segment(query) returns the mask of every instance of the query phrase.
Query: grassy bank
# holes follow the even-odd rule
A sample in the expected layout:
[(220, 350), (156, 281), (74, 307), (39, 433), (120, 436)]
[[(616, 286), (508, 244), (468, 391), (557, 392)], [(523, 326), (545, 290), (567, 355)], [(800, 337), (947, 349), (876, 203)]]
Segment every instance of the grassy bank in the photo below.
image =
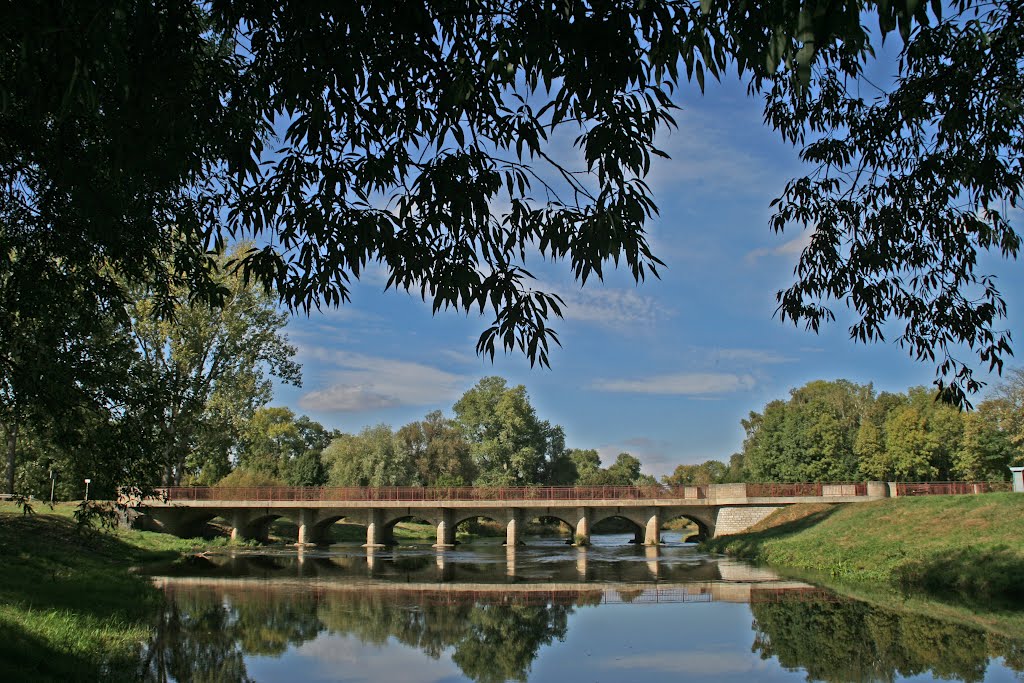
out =
[(172, 559), (194, 548), (196, 543), (163, 534), (119, 531), (112, 533), (80, 532), (72, 517), (74, 505), (59, 506), (52, 512), (48, 506), (37, 506), (37, 515), (24, 516), (11, 505), (0, 506), (0, 681), (128, 681), (137, 679), (137, 657), (142, 643), (147, 640), (160, 595), (148, 581), (129, 572), (131, 566), (146, 562)]
[(956, 594), (970, 600), (994, 600), (1018, 602), (1024, 599), (1024, 495), (1008, 493), (967, 496), (941, 496), (892, 499), (878, 502), (842, 505), (797, 505), (778, 511), (746, 533), (707, 541), (703, 548), (777, 566), (816, 571), (844, 581), (872, 582), (939, 595)]

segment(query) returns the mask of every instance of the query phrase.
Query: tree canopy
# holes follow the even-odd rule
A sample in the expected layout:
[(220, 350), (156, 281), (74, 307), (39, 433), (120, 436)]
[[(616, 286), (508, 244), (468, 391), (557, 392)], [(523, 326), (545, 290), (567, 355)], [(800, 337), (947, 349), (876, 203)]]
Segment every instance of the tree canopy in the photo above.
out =
[[(232, 1), (75, 0), (58, 4), (13, 3), (0, 10), (0, 264), (23, 289), (44, 274), (70, 299), (95, 308), (123, 296), (120, 280), (158, 280), (157, 292), (186, 283), (196, 296), (216, 301), (221, 295), (207, 251), (223, 241), (248, 234), (259, 244), (233, 263), (296, 309), (341, 304), (370, 262), (382, 264), (392, 288), (416, 291), (435, 306), (491, 311), (477, 350), (519, 349), (543, 365), (557, 336), (547, 322), (561, 311), (558, 297), (535, 289), (524, 264), (529, 253), (564, 260), (582, 283), (614, 261), (640, 281), (663, 265), (648, 244), (644, 227), (658, 210), (644, 179), (657, 155), (656, 134), (673, 126), (674, 89), (734, 69), (765, 102), (765, 121), (801, 149), (813, 172), (788, 183), (775, 204), (774, 229), (801, 226), (813, 234), (789, 288), (779, 294), (779, 315), (814, 329), (834, 317), (833, 302), (847, 304), (856, 316), (850, 335), (864, 342), (883, 338), (890, 323), (902, 325), (898, 338), (916, 357), (934, 362), (945, 397), (961, 404), (978, 385), (970, 364), (954, 357), (963, 343), (986, 365), (1000, 368), (1011, 338), (998, 326), (1007, 309), (993, 277), (976, 269), (981, 252), (1016, 258), (1020, 241), (1009, 220), (1022, 192), (1024, 123), (1020, 9), (1016, 2), (764, 2), (756, 7), (719, 0), (508, 2), (502, 0), (335, 3)], [(886, 37), (903, 41), (892, 88), (877, 91), (864, 75)], [(578, 168), (557, 157), (554, 140), (570, 134), (584, 161)], [(27, 360), (8, 345), (0, 351), (4, 372)], [(28, 303), (9, 298), (8, 318), (25, 313)], [(170, 252), (176, 268), (161, 275), (157, 264)]]
[[(875, 393), (872, 387), (845, 381), (814, 381), (791, 391), (789, 400), (773, 400), (760, 412), (753, 412), (743, 423), (747, 436), (740, 458), (745, 478), (756, 481), (875, 481), (1006, 480), (1009, 466), (1024, 463), (1024, 450), (1015, 439), (1014, 425), (1022, 411), (1002, 398), (1018, 391), (1019, 370), (1011, 371), (1011, 378), (997, 386), (994, 396), (980, 403), (976, 411), (963, 412), (945, 403), (934, 401), (934, 393), (923, 387), (912, 387), (905, 393)], [(682, 466), (673, 477), (686, 477), (688, 473)], [(726, 465), (716, 462), (716, 469), (724, 473)]]

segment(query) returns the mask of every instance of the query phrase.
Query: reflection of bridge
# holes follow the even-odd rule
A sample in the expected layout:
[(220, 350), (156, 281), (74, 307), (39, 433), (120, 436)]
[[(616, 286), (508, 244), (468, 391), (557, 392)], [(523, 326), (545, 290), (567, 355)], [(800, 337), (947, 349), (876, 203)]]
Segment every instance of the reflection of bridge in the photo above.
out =
[(456, 526), (471, 518), (490, 518), (505, 527), (507, 545), (520, 544), (523, 525), (534, 517), (558, 518), (574, 530), (577, 542), (588, 543), (592, 526), (612, 517), (626, 520), (636, 527), (636, 541), (649, 545), (659, 544), (661, 525), (680, 516), (696, 523), (701, 534), (707, 537), (737, 533), (746, 530), (777, 509), (796, 503), (851, 503), (877, 500), (891, 496), (936, 493), (982, 493), (991, 490), (990, 485), (969, 483), (907, 484), (871, 482), (851, 484), (722, 484), (703, 486), (651, 487), (518, 487), (496, 488), (455, 487), (447, 488), (400, 487), (368, 488), (258, 487), (242, 488), (171, 487), (158, 490), (156, 498), (145, 500), (146, 516), (159, 529), (182, 536), (195, 536), (209, 520), (220, 516), (232, 526), (232, 538), (265, 538), (270, 522), (281, 517), (297, 523), (299, 545), (322, 543), (330, 526), (340, 520), (366, 526), (366, 546), (393, 544), (393, 526), (402, 520), (423, 519), (435, 526), (437, 547), (453, 546)]
[(698, 582), (646, 584), (626, 584), (618, 583), (499, 585), (477, 584), (402, 584), (308, 580), (278, 580), (234, 578), (156, 577), (153, 584), (168, 593), (210, 590), (231, 594), (294, 595), (296, 591), (306, 591), (321, 598), (334, 595), (372, 595), (412, 604), (429, 605), (475, 604), (538, 605), (550, 604), (573, 605), (727, 602), (732, 603), (772, 603), (790, 600), (809, 601), (834, 601), (838, 597), (830, 591), (797, 581), (747, 582)]

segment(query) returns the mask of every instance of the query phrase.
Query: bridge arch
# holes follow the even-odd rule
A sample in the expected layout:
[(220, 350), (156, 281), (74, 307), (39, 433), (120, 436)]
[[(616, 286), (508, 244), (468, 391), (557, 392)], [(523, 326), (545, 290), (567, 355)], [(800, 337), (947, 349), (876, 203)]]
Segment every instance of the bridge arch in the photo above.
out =
[(424, 522), (430, 525), (436, 530), (440, 521), (436, 516), (429, 514), (425, 511), (406, 511), (396, 514), (384, 516), (381, 525), (382, 541), (383, 545), (397, 545), (394, 533), (396, 525), (405, 521), (420, 522)]
[(633, 533), (633, 539), (629, 543), (643, 544), (646, 524), (634, 519), (635, 515), (631, 515), (620, 513), (611, 514), (596, 516), (591, 519), (590, 528), (591, 537), (596, 534), (601, 536), (602, 532), (610, 527), (614, 527), (614, 521), (626, 522), (624, 526), (628, 528), (628, 533)]
[(662, 524), (681, 518), (684, 518), (696, 524), (698, 538), (702, 540), (712, 538), (715, 534), (717, 510), (713, 508), (689, 507), (667, 507), (662, 510)]
[(707, 523), (701, 520), (698, 515), (691, 513), (678, 512), (676, 513), (669, 513), (663, 516), (661, 522), (663, 528), (670, 523), (680, 519), (683, 519), (696, 525), (697, 529), (696, 533), (688, 532), (680, 532), (680, 542), (686, 542), (688, 538), (696, 536), (698, 540), (703, 540), (709, 538), (709, 531)]
[[(459, 528), (478, 520), (486, 520), (494, 523), (499, 526), (504, 534), (508, 524), (508, 515), (504, 515), (497, 511), (493, 511), (489, 514), (482, 512), (475, 511), (469, 514), (465, 513), (452, 516), (452, 522), (451, 527), (453, 538), (457, 535)], [(454, 542), (459, 543), (459, 541)]]
[(321, 545), (328, 545), (331, 541), (329, 537), (331, 528), (343, 519), (346, 525), (361, 527), (360, 541), (366, 541), (366, 520), (359, 516), (343, 511), (329, 511), (307, 527), (306, 536), (302, 539), (306, 543)]

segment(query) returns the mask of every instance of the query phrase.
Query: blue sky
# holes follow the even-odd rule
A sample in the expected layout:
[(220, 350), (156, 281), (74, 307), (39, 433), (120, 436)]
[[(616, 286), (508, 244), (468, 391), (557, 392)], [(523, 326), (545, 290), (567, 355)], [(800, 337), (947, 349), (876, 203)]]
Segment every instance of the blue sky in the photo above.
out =
[[(568, 446), (599, 449), (606, 465), (622, 450), (638, 456), (653, 475), (667, 474), (678, 464), (726, 458), (742, 446), (741, 418), (809, 380), (844, 378), (893, 392), (933, 381), (934, 367), (916, 362), (892, 342), (866, 346), (849, 341), (844, 308), (836, 306), (838, 320), (817, 335), (775, 319), (775, 292), (787, 285), (806, 236), (796, 229), (779, 236), (768, 230), (769, 202), (781, 192), (787, 180), (802, 170), (795, 150), (762, 124), (760, 101), (748, 98), (743, 85), (733, 79), (720, 84), (709, 81), (706, 95), (685, 86), (679, 98), (678, 129), (658, 140), (673, 159), (657, 163), (648, 179), (662, 215), (649, 226), (655, 253), (667, 264), (661, 279), (634, 286), (627, 273), (609, 273), (604, 283), (573, 284), (568, 266), (535, 258), (525, 264), (542, 282), (565, 298), (565, 320), (553, 322), (563, 345), (552, 352), (550, 369), (531, 368), (521, 355), (497, 356), (493, 364), (474, 355), (475, 341), (491, 318), (444, 311), (432, 317), (429, 304), (407, 293), (383, 292), (386, 276), (371, 269), (354, 290), (350, 305), (294, 318), (286, 330), (303, 365), (304, 387), (277, 387), (274, 402), (347, 432), (381, 422), (397, 427), (438, 408), (449, 415), (454, 401), (483, 376), (495, 374), (525, 385), (540, 416), (565, 427)], [(1010, 309), (1008, 325), (1020, 340), (1022, 278), (1017, 265), (994, 259), (981, 270), (998, 274)]]

